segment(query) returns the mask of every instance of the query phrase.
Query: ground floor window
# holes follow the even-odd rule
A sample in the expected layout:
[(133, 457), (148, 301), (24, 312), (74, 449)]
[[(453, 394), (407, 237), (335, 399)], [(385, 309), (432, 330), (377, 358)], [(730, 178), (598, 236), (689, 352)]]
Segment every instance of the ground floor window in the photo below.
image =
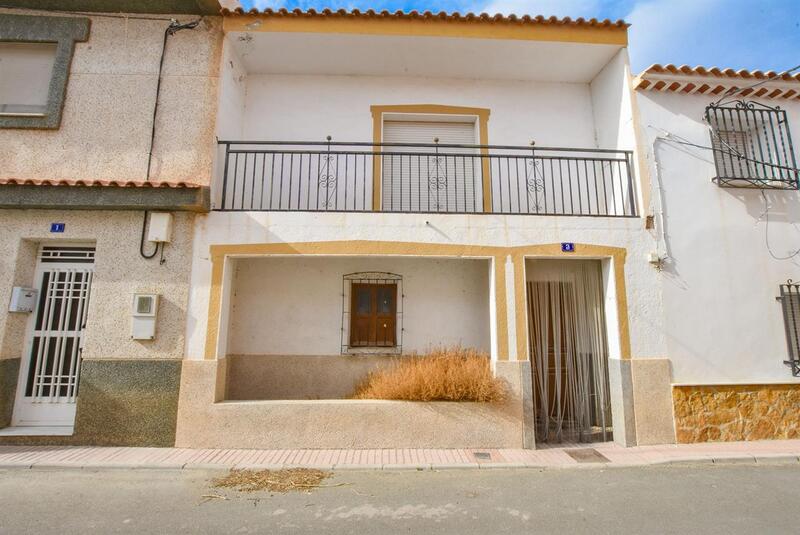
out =
[(402, 277), (393, 273), (371, 272), (348, 274), (344, 276), (343, 301), (343, 352), (361, 349), (370, 349), (399, 351), (401, 347), (402, 319)]
[(779, 299), (782, 305), (784, 320), (784, 324), (788, 347), (789, 359), (784, 363), (791, 368), (793, 376), (800, 377), (800, 285), (789, 280), (787, 283), (780, 286), (780, 295)]

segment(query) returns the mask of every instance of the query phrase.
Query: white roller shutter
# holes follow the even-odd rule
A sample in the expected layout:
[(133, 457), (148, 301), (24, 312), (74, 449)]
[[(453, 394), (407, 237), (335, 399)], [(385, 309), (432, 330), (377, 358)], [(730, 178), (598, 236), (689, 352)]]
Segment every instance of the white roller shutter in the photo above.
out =
[[(477, 212), (481, 210), (481, 162), (478, 151), (473, 148), (453, 148), (439, 147), (437, 155), (434, 147), (384, 147), (382, 159), (383, 179), (383, 211)], [(476, 124), (472, 122), (416, 121), (383, 121), (383, 142), (405, 144), (421, 143), (432, 144), (437, 137), (440, 144), (474, 145), (477, 141)]]
[(383, 141), (387, 143), (434, 143), (434, 139), (438, 137), (441, 144), (476, 144), (475, 122), (454, 122), (412, 121), (385, 121), (383, 128)]

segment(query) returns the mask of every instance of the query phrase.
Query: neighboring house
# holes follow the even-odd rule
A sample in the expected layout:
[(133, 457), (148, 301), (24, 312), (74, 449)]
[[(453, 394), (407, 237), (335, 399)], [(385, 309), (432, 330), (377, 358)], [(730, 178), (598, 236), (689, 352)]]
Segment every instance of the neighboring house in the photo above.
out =
[(24, 442), (173, 445), (191, 266), (193, 212), (208, 210), (208, 187), (212, 173), (214, 116), (222, 35), (218, 3), (209, 1), (136, 2), (130, 1), (6, 1), (0, 13), (0, 198), (2, 229), (0, 244), (0, 429), (0, 443)]
[[(532, 447), (534, 443), (615, 439), (624, 444), (674, 442), (670, 371), (662, 320), (659, 273), (647, 256), (656, 249), (655, 231), (647, 228), (650, 185), (641, 181), (627, 49), (627, 25), (622, 22), (456, 14), (237, 10), (223, 13), (224, 38), (217, 119), (218, 150), (210, 213), (196, 216), (192, 277), (176, 443), (188, 447)], [(515, 397), (506, 406), (344, 400), (368, 371), (435, 345), (460, 345), (488, 352), (496, 374), (508, 380)]]
[(797, 284), (800, 280), (800, 173), (791, 136), (800, 133), (800, 75), (727, 70), (653, 65), (637, 77), (634, 82), (653, 189), (652, 212), (656, 214), (658, 251), (662, 259), (662, 293), (667, 354), (671, 362), (677, 441), (682, 442), (800, 437), (800, 298)]

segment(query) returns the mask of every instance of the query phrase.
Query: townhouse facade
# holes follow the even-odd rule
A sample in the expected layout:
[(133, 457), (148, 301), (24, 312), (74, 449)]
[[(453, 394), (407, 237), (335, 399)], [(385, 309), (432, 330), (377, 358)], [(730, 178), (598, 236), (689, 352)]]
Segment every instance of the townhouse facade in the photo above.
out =
[[(238, 11), (223, 14), (224, 41), (217, 126), (219, 149), (211, 212), (196, 219), (190, 315), (176, 442), (180, 446), (355, 447), (531, 447), (537, 442), (615, 439), (629, 443), (672, 441), (670, 384), (660, 317), (657, 271), (645, 260), (655, 241), (644, 225), (640, 176), (627, 51), (627, 27), (623, 22), (402, 13)], [(365, 374), (400, 357), (438, 345), (463, 345), (489, 353), (495, 373), (511, 384), (513, 399), (506, 405), (343, 400)], [(633, 374), (655, 375), (635, 406)], [(651, 406), (636, 422), (633, 410)], [(531, 367), (534, 352), (542, 358)]]
[[(680, 85), (698, 73), (655, 67), (636, 77), (630, 71), (625, 22), (485, 15), (220, 9), (220, 5), (175, 1), (158, 12), (138, 13), (124, 1), (99, 14), (88, 2), (84, 13), (4, 9), (0, 15), (0, 58), (29, 78), (24, 87), (0, 84), (0, 197), (5, 225), (0, 293), (11, 311), (2, 315), (0, 442), (30, 442), (282, 448), (515, 447), (612, 440), (624, 445), (795, 437), (798, 384), (785, 353), (796, 351), (794, 259), (776, 260), (760, 237), (786, 248), (793, 238), (797, 173), (791, 141), (780, 146), (782, 157), (764, 168), (779, 170), (775, 189), (722, 188), (714, 184), (764, 186), (726, 172), (754, 155), (715, 165), (744, 134), (726, 133), (722, 145), (702, 121), (712, 96)], [(493, 371), (509, 386), (510, 398), (501, 404), (347, 399), (367, 373), (436, 346), (463, 346), (489, 354)], [(797, 79), (769, 79), (754, 97), (788, 97), (781, 133), (789, 137)], [(706, 82), (715, 95), (743, 87), (750, 73)], [(771, 203), (771, 222), (753, 216), (763, 196)], [(38, 81), (49, 86), (37, 96), (27, 89)]]

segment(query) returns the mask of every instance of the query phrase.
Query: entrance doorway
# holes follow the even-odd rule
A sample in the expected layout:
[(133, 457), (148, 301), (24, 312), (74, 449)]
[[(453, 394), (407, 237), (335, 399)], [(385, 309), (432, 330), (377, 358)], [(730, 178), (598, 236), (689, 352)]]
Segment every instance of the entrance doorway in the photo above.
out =
[(529, 260), (528, 264), (527, 285), (528, 314), (535, 421), (535, 438), (537, 443), (594, 442), (612, 440), (612, 430), (608, 370), (608, 354), (601, 265), (599, 261)]
[(34, 284), (38, 291), (37, 305), (28, 322), (25, 350), (23, 354), (12, 422), (13, 426), (71, 426), (74, 422), (83, 338), (94, 268), (95, 249), (91, 246), (42, 246), (39, 252)]

